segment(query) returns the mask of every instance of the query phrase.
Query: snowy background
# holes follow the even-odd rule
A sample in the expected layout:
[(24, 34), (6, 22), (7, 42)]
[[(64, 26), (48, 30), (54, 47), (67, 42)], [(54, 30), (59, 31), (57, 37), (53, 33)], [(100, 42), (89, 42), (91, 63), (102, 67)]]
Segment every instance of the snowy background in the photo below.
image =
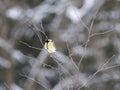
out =
[[(120, 0), (0, 0), (0, 90), (120, 90), (120, 28)], [(49, 38), (53, 40), (56, 46), (57, 50), (55, 53), (48, 53), (44, 48), (44, 43), (47, 38)]]

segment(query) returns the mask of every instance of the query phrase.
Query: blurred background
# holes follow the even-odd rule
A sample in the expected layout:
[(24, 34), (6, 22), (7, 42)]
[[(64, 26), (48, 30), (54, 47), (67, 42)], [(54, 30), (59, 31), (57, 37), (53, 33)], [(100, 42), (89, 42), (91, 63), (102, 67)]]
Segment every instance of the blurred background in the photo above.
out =
[[(0, 0), (0, 90), (94, 90), (120, 90), (120, 28), (120, 0)], [(46, 39), (51, 38), (56, 45), (57, 51), (54, 53), (49, 53), (43, 48)]]

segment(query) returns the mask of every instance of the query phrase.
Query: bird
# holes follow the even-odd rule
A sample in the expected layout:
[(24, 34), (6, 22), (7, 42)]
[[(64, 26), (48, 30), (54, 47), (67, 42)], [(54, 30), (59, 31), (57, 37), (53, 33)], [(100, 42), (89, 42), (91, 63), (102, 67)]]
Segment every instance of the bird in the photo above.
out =
[(53, 53), (56, 52), (56, 48), (54, 43), (52, 39), (47, 39), (45, 42), (44, 47), (49, 53)]

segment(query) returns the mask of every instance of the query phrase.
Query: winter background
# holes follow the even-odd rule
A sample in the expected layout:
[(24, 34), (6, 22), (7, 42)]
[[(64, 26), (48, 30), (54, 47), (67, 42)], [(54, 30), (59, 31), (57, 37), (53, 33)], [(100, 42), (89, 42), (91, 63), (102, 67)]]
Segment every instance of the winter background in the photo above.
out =
[[(0, 90), (120, 90), (120, 0), (0, 0)], [(45, 41), (48, 37), (53, 40), (56, 46), (57, 50), (55, 53), (49, 53), (43, 48)]]

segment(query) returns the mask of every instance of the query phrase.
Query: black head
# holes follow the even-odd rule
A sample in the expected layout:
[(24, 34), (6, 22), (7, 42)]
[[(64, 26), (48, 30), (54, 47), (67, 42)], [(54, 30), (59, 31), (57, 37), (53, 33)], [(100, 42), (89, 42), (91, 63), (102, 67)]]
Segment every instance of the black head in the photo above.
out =
[(51, 42), (52, 42), (52, 39), (46, 39), (45, 42), (48, 42), (46, 43)]

